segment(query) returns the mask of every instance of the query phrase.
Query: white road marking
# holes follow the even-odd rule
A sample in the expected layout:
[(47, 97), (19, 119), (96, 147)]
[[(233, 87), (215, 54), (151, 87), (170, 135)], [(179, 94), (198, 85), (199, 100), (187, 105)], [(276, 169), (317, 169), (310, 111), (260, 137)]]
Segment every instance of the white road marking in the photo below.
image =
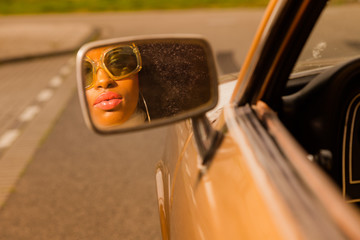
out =
[(67, 65), (63, 66), (60, 70), (60, 74), (63, 76), (65, 76), (69, 74), (71, 70), (69, 66)]
[(54, 76), (50, 81), (50, 86), (55, 88), (60, 86), (63, 82), (63, 79), (59, 76)]
[(7, 130), (0, 138), (0, 149), (2, 148), (6, 148), (12, 145), (12, 144), (20, 134), (20, 130), (16, 129), (10, 129), (12, 130)]
[(20, 121), (24, 122), (32, 120), (40, 111), (40, 107), (36, 105), (31, 105), (33, 106), (28, 106), (20, 116), (19, 119)]
[(38, 94), (37, 99), (40, 102), (44, 102), (49, 100), (54, 94), (53, 90), (49, 89), (45, 89), (43, 90)]
[(74, 66), (75, 64), (75, 58), (70, 58), (68, 61), (68, 65), (70, 66)]
[[(23, 140), (21, 137), (22, 131), (20, 130), (25, 128), (26, 124), (34, 118), (41, 111), (41, 107), (36, 105), (29, 106), (19, 115), (17, 123), (17, 129), (9, 129), (0, 136), (0, 205), (0, 209), (7, 199), (16, 183), (21, 173), (24, 169), (28, 161), (27, 158), (31, 157), (35, 145), (33, 141), (22, 148), (22, 152), (29, 153), (22, 156), (17, 156), (14, 159), (14, 151), (11, 151), (11, 148), (14, 142), (18, 139), (20, 144)], [(76, 63), (73, 57), (68, 63), (67, 66), (61, 68), (59, 74), (50, 79), (49, 86), (50, 87), (43, 90), (37, 95), (37, 101), (42, 102), (48, 101), (55, 93), (57, 87), (64, 83), (70, 86), (75, 86), (70, 82), (64, 82), (63, 77), (70, 74), (72, 70), (72, 66)], [(65, 98), (61, 99), (60, 104), (65, 106), (64, 100), (69, 98), (68, 93), (65, 93)], [(42, 134), (43, 134), (49, 124), (45, 123), (45, 128), (41, 130)], [(10, 151), (5, 152), (2, 151), (8, 148), (10, 148)], [(39, 141), (38, 136), (36, 136), (36, 141)]]

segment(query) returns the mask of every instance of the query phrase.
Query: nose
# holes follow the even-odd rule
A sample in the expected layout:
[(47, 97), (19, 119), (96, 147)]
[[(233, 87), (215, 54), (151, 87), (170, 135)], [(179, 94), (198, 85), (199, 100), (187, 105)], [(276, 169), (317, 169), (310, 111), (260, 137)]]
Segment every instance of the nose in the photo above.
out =
[(116, 83), (103, 69), (99, 68), (96, 74), (96, 81), (94, 87), (95, 88), (97, 89), (102, 88), (111, 88), (116, 86)]

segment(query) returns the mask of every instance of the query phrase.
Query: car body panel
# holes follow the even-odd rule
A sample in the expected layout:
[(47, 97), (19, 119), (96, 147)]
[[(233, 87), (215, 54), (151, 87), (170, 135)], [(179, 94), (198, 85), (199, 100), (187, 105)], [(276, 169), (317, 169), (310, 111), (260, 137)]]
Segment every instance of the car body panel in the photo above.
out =
[[(164, 239), (333, 239), (360, 239), (360, 232), (358, 228), (360, 223), (359, 216), (356, 210), (346, 205), (334, 186), (315, 164), (309, 162), (305, 152), (290, 135), (269, 106), (259, 100), (280, 92), (273, 87), (283, 88), (286, 82), (274, 83), (276, 76), (283, 77), (287, 74), (283, 75), (276, 73), (289, 52), (296, 57), (300, 49), (289, 50), (293, 38), (292, 34), (308, 21), (302, 22), (314, 3), (317, 8), (310, 21), (316, 21), (324, 0), (317, 5), (314, 1), (301, 1), (294, 9), (296, 13), (271, 58), (263, 60), (270, 63), (263, 76), (255, 80), (254, 74), (266, 40), (269, 36), (273, 23), (284, 8), (291, 6), (291, 1), (272, 0), (269, 4), (267, 10), (239, 75), (235, 90), (215, 124), (214, 128), (224, 133), (224, 139), (210, 163), (203, 165), (192, 130), (191, 121), (176, 124), (170, 131), (167, 150), (157, 172), (161, 177), (157, 178), (157, 186), (162, 187), (165, 194), (158, 194), (162, 215), (162, 227)], [(244, 114), (239, 106), (249, 102)], [(295, 46), (301, 48), (306, 36)], [(307, 26), (308, 33), (313, 26)], [(264, 116), (271, 115), (271, 120)], [(271, 167), (272, 162), (277, 169)], [(252, 115), (246, 120), (247, 114)], [(277, 157), (282, 160), (277, 163)], [(275, 171), (280, 171), (278, 177)], [(272, 159), (276, 162), (268, 161)]]
[(172, 222), (170, 229), (171, 235), (176, 239), (227, 239), (244, 238), (267, 239), (271, 236), (280, 239), (282, 232), (275, 220), (280, 217), (275, 215), (269, 209), (261, 191), (256, 184), (249, 168), (244, 160), (244, 156), (240, 151), (231, 136), (226, 136), (210, 167), (206, 170), (201, 164), (186, 156), (193, 156), (197, 154), (196, 144), (193, 136), (184, 153), (184, 157), (181, 161), (175, 184), (175, 189), (171, 206), (170, 224)]
[[(193, 118), (178, 122), (168, 127), (165, 152), (156, 169), (156, 179), (158, 203), (163, 239), (261, 239), (360, 239), (360, 216), (358, 210), (344, 201), (345, 197), (328, 177), (313, 160), (317, 156), (304, 150), (305, 144), (300, 145), (295, 131), (286, 124), (285, 107), (300, 113), (290, 120), (301, 133), (310, 126), (303, 123), (306, 113), (320, 112), (336, 93), (343, 93), (336, 88), (324, 93), (326, 98), (315, 92), (323, 100), (310, 111), (308, 105), (314, 105), (314, 101), (309, 100), (303, 112), (291, 105), (287, 105), (283, 94), (297, 59), (313, 27), (326, 4), (327, 0), (271, 0), (239, 75), (233, 73), (224, 83), (219, 85), (219, 104), (211, 111), (206, 113), (202, 112), (186, 115)], [(329, 80), (320, 74), (334, 76), (331, 71), (337, 68), (325, 67), (298, 72), (294, 76), (303, 76), (305, 81), (294, 88), (303, 89), (310, 86), (312, 80)], [(356, 113), (360, 105), (356, 105), (356, 112), (346, 114), (345, 122), (350, 126), (355, 124)], [(359, 135), (352, 129), (348, 134), (345, 126), (343, 148), (350, 148), (345, 140)], [(352, 64), (346, 73), (357, 79), (360, 74), (352, 68), (360, 69)], [(318, 113), (327, 121), (338, 112), (331, 109), (335, 104), (329, 104), (331, 115)], [(343, 158), (342, 170), (348, 172), (350, 168)], [(316, 145), (311, 141), (307, 138), (308, 143)], [(348, 178), (343, 171), (343, 177)]]
[[(194, 156), (198, 156), (194, 138), (191, 133), (187, 147), (182, 158), (178, 160), (177, 167), (173, 175), (172, 189), (174, 189), (169, 198), (165, 209), (170, 209), (165, 215), (169, 217), (160, 221), (163, 223), (167, 220), (168, 226), (162, 224), (163, 238), (167, 240), (170, 235), (172, 239), (234, 239), (240, 236), (247, 238), (264, 238), (275, 237), (279, 240), (283, 230), (289, 231), (290, 227), (282, 229), (277, 225), (275, 220), (280, 218), (270, 211), (262, 194), (246, 164), (238, 147), (230, 136), (225, 137), (221, 147), (222, 150), (217, 153), (210, 169), (204, 170), (199, 162), (192, 161)], [(161, 196), (158, 202), (164, 202)], [(162, 180), (169, 179), (165, 176)], [(288, 219), (287, 223), (292, 222)]]
[[(245, 131), (245, 125), (240, 127), (234, 116), (235, 109), (228, 105), (225, 110), (228, 130), (220, 147), (209, 166), (202, 165), (194, 137), (191, 131), (185, 132), (187, 122), (178, 123), (174, 129), (177, 136), (183, 136), (184, 145), (180, 145), (181, 152), (180, 157), (171, 164), (166, 164), (162, 166), (174, 166), (170, 171), (159, 168), (163, 176), (160, 180), (167, 181), (167, 197), (159, 197), (165, 217), (162, 221), (163, 235), (164, 239), (235, 239), (239, 238), (252, 239), (308, 239), (328, 239), (331, 235), (338, 239), (347, 238), (356, 239), (360, 236), (360, 232), (357, 227), (360, 222), (356, 211), (345, 204), (328, 179), (318, 170), (316, 165), (308, 162), (305, 153), (292, 139), (278, 120), (273, 119), (276, 115), (272, 113), (272, 119), (267, 121), (277, 125), (272, 127), (276, 137), (283, 141), (291, 156), (291, 161), (285, 163), (292, 170), (287, 177), (291, 179), (296, 179), (301, 175), (298, 186), (309, 192), (302, 192), (305, 204), (292, 192), (287, 193), (282, 191), (288, 183), (280, 178), (280, 185), (274, 178), (266, 163), (262, 162), (258, 156), (263, 149), (257, 149), (255, 144), (249, 139), (249, 132)], [(256, 108), (259, 113), (270, 110), (259, 103)], [(301, 192), (298, 188), (293, 191)], [(294, 204), (288, 203), (290, 199)], [(307, 202), (307, 197), (312, 200)]]
[(320, 170), (319, 166), (308, 160), (307, 155), (303, 148), (299, 145), (278, 118), (275, 112), (273, 112), (264, 102), (259, 102), (255, 107), (258, 114), (268, 128), (275, 141), (283, 151), (290, 163), (294, 168), (299, 178), (302, 179), (303, 183), (320, 203), (319, 209), (324, 208), (329, 218), (331, 218), (335, 225), (350, 239), (360, 239), (360, 228), (359, 230), (360, 218), (359, 211), (353, 205), (346, 204), (340, 193), (339, 189), (335, 185), (324, 172)]
[[(191, 127), (191, 121), (184, 121), (169, 129), (168, 144), (163, 160), (158, 165), (156, 177), (160, 215), (163, 235), (163, 239), (235, 239), (240, 236), (246, 239), (273, 238), (280, 239), (299, 238), (299, 230), (275, 190), (267, 180), (259, 182), (265, 174), (264, 169), (252, 166), (254, 161), (250, 159), (248, 149), (252, 149), (245, 144), (241, 148), (230, 133), (235, 129), (226, 130), (224, 139), (209, 168), (203, 165)], [(217, 118), (213, 126), (220, 129), (227, 126), (224, 121), (223, 110), (224, 105), (229, 99), (236, 82), (235, 81), (220, 85), (219, 90), (220, 101), (217, 107), (209, 114), (209, 118)], [(264, 183), (267, 190), (264, 194)]]

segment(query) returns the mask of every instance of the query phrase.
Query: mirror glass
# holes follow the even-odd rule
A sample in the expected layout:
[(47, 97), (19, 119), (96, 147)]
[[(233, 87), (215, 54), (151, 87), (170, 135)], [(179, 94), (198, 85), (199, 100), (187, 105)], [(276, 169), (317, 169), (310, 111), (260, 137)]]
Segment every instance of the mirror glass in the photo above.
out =
[(127, 41), (116, 40), (95, 42), (84, 46), (79, 52), (77, 62), (79, 92), (83, 107), (89, 124), (98, 131), (104, 131), (118, 129), (130, 129), (176, 121), (206, 112), (216, 105), (217, 99), (217, 76), (211, 50), (207, 42), (203, 39), (185, 38), (166, 39), (162, 38), (156, 39), (152, 38)]

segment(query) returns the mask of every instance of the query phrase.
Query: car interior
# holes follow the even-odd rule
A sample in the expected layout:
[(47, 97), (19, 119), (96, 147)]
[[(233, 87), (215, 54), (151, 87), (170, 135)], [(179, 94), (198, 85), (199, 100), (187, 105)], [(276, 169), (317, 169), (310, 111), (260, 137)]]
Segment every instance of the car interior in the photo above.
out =
[(345, 180), (346, 186), (346, 193), (351, 199), (356, 199), (360, 198), (360, 185), (357, 181), (360, 177), (360, 166), (358, 167), (356, 162), (352, 162), (352, 158), (356, 159), (360, 154), (359, 146), (360, 142), (360, 126), (357, 114), (360, 103), (360, 58), (358, 57), (331, 67), (323, 67), (318, 70), (312, 71), (305, 71), (291, 76), (289, 80), (284, 94), (282, 98), (282, 108), (279, 113), (279, 117), (288, 129), (309, 154), (309, 158), (320, 165), (323, 170), (336, 182), (339, 187), (344, 188), (343, 177)]

